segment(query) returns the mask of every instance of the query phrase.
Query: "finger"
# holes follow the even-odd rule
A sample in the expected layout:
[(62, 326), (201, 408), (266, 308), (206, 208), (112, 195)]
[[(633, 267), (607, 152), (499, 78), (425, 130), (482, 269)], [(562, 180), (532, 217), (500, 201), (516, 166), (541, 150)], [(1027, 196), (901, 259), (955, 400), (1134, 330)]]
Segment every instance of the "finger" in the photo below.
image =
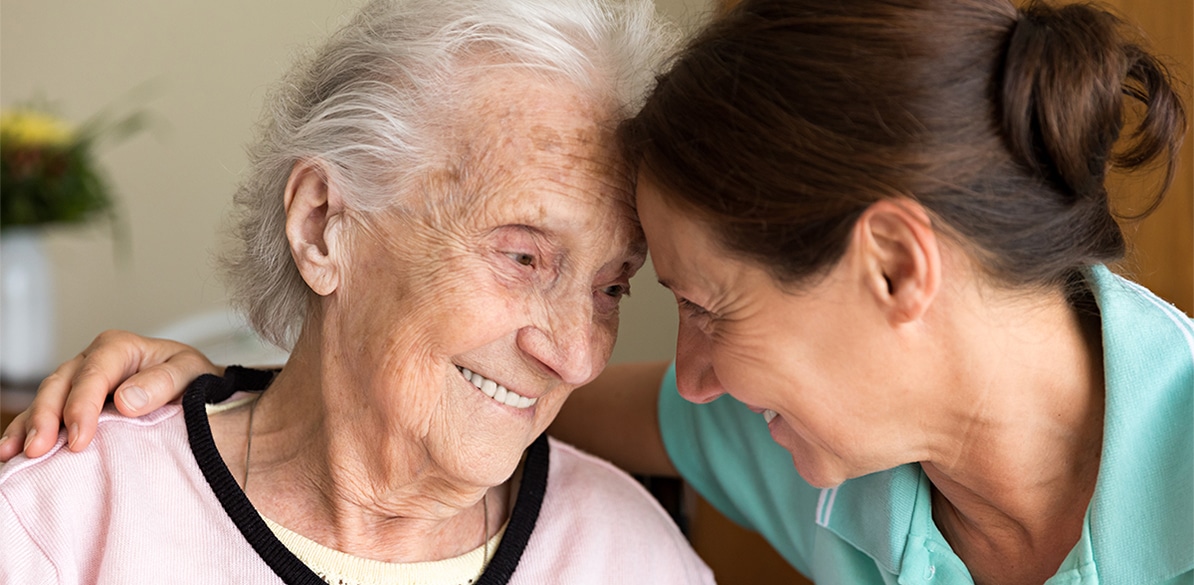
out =
[(119, 411), (128, 416), (141, 416), (165, 405), (185, 391), (186, 385), (177, 381), (188, 377), (178, 366), (167, 363), (151, 367), (132, 376), (117, 389), (115, 396), (115, 402)]
[(27, 412), (22, 412), (15, 417), (8, 425), (0, 439), (0, 462), (6, 462), (21, 452), (24, 444), (25, 434), (25, 418), (27, 418)]
[(57, 440), (62, 420), (63, 407), (67, 396), (71, 390), (71, 381), (83, 362), (84, 358), (82, 354), (64, 363), (42, 381), (30, 406), (25, 412), (23, 449), (26, 457), (38, 457), (49, 451)]
[(118, 409), (127, 416), (138, 416), (151, 412), (176, 399), (184, 393), (191, 381), (205, 373), (221, 374), (221, 368), (216, 367), (203, 355), (193, 348), (179, 343), (153, 339), (148, 340), (156, 351), (145, 356), (148, 363), (143, 370), (129, 377), (116, 391), (115, 401)]
[(105, 331), (99, 335), (83, 353), (62, 408), (62, 420), (68, 431), (68, 447), (73, 451), (80, 451), (90, 444), (95, 432), (107, 395), (140, 366), (145, 350), (140, 337), (124, 331)]
[[(5, 430), (0, 445), (0, 461), (7, 461), (29, 446), (34, 457), (40, 455), (50, 448), (41, 441), (28, 441), (39, 433), (44, 437), (57, 436), (62, 404), (70, 388), (69, 382), (82, 360), (81, 355), (61, 365), (42, 382), (30, 406), (16, 417)], [(40, 414), (36, 424), (30, 414), (36, 409)]]

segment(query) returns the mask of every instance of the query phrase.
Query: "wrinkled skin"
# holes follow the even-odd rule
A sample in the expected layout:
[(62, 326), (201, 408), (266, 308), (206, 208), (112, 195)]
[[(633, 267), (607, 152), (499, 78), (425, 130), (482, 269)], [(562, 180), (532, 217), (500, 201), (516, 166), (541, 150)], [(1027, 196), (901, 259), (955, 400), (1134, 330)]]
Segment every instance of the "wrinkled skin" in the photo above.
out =
[[(547, 427), (572, 389), (593, 379), (605, 366), (616, 338), (619, 300), (629, 289), (629, 279), (644, 261), (645, 245), (634, 214), (630, 177), (615, 151), (610, 124), (599, 122), (606, 113), (569, 92), (522, 76), (515, 81), (498, 77), (482, 84), (479, 100), (463, 109), (474, 113), (455, 132), (471, 137), (423, 187), (430, 196), (401, 210), (374, 215), (350, 214), (348, 259), (339, 290), (326, 299), (324, 345), (337, 351), (335, 366), (343, 375), (332, 387), (367, 389), (373, 408), (360, 414), (372, 423), (354, 425), (360, 432), (385, 430), (397, 460), (416, 468), (431, 462), (450, 478), (483, 485), (502, 483), (512, 472), (523, 450)], [(457, 368), (467, 368), (537, 402), (526, 410), (499, 405), (464, 379)], [(426, 455), (426, 461), (412, 459), (409, 446)]]

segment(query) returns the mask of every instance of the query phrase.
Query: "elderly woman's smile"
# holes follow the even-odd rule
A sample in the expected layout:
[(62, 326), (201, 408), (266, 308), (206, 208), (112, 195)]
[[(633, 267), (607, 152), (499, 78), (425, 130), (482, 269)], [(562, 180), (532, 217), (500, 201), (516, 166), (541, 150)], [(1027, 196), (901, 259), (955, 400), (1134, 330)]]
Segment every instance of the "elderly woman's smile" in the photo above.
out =
[(538, 397), (530, 398), (508, 389), (503, 385), (463, 367), (458, 367), (464, 379), (498, 403), (519, 409), (525, 409), (531, 407), (538, 401)]

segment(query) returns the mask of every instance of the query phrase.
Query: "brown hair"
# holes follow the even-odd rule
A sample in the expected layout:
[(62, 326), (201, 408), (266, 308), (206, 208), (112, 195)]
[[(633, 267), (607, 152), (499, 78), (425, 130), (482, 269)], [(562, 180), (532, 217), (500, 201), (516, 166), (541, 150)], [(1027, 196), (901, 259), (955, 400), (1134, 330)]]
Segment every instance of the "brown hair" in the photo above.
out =
[[(922, 204), (948, 232), (960, 236), (991, 275), (1010, 285), (1052, 285), (1068, 281), (1081, 266), (1120, 259), (1126, 246), (1109, 204), (1104, 178), (1109, 166), (1140, 168), (1164, 153), (1171, 179), (1185, 124), (1184, 111), (1162, 65), (1128, 37), (1121, 22), (1106, 11), (1086, 5), (1055, 7), (1035, 2), (1020, 10), (1005, 0), (747, 0), (705, 29), (678, 57), (673, 68), (661, 77), (641, 113), (619, 130), (628, 153), (668, 196), (709, 224), (727, 249), (763, 263), (779, 281), (793, 283), (831, 267), (844, 252), (852, 224), (871, 203), (886, 197), (910, 197)], [(1124, 95), (1140, 100), (1146, 112), (1121, 153), (1111, 151), (1124, 125)]]

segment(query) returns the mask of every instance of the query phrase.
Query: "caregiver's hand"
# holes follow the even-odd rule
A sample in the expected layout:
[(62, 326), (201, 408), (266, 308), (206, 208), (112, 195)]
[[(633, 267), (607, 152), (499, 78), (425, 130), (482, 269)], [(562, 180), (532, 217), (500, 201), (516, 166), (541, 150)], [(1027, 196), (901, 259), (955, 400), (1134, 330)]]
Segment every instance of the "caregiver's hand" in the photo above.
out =
[(115, 392), (115, 403), (119, 411), (128, 416), (140, 416), (156, 409), (181, 395), (192, 380), (205, 373), (222, 374), (223, 368), (215, 366), (202, 354), (190, 346), (169, 340), (148, 338), (124, 331), (103, 332), (79, 355), (60, 366), (41, 383), (32, 405), (9, 424), (0, 443), (0, 461), (7, 461), (23, 450), (28, 457), (36, 457), (46, 453), (56, 442), (60, 423), (68, 427), (68, 447), (73, 451), (80, 451), (88, 445), (95, 433), (99, 414), (109, 393)]

